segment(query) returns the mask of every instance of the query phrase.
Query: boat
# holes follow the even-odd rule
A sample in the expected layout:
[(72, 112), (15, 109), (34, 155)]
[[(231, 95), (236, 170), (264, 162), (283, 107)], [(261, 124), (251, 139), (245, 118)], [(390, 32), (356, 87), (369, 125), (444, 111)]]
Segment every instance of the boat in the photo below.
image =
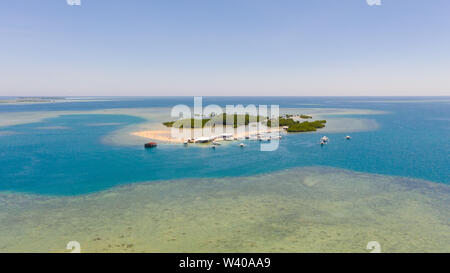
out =
[(153, 148), (157, 146), (157, 143), (153, 142), (151, 142), (144, 144), (144, 147), (147, 148)]
[(326, 136), (323, 136), (321, 139), (322, 142), (327, 143), (329, 140), (330, 139)]
[(352, 138), (350, 136), (346, 136), (346, 140), (347, 138), (348, 140)]
[(231, 141), (229, 140), (233, 140), (233, 134), (225, 133), (223, 134), (222, 134), (218, 137), (220, 137), (224, 140)]
[(211, 141), (212, 139), (209, 137), (200, 137), (196, 139), (195, 138), (195, 143), (206, 143)]
[(242, 148), (246, 146), (245, 145), (244, 143), (240, 143), (240, 147)]

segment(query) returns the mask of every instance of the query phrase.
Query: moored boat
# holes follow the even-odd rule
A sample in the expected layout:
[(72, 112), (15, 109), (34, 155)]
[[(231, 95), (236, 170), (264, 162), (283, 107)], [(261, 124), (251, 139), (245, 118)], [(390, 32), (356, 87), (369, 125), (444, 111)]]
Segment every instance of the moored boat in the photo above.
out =
[(144, 146), (146, 148), (153, 148), (157, 146), (157, 143), (155, 142), (148, 142), (150, 143), (145, 143)]

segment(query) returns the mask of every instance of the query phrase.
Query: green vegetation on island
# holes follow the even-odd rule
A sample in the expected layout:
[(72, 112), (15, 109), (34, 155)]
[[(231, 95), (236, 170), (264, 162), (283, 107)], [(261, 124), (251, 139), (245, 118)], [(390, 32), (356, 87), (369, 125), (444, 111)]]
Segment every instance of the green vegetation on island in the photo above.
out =
[[(212, 116), (208, 118), (196, 119), (193, 118), (189, 119), (183, 119), (175, 121), (162, 122), (167, 127), (172, 127), (176, 126), (179, 128), (202, 128), (206, 126), (210, 126), (213, 127), (218, 125), (227, 126), (234, 126), (234, 128), (244, 125), (247, 125), (251, 122), (256, 122), (265, 121), (268, 127), (272, 127), (272, 123), (273, 121), (261, 116), (251, 116), (248, 114), (243, 115), (235, 114), (231, 117), (226, 114), (221, 114), (216, 116)], [(315, 131), (318, 129), (325, 127), (326, 120), (306, 121), (301, 122), (297, 120), (294, 120), (293, 115), (287, 114), (279, 117), (279, 127), (286, 127), (286, 132), (306, 132)], [(304, 115), (300, 115), (296, 118), (311, 119), (311, 116)]]
[(309, 121), (302, 122), (298, 122), (292, 125), (287, 128), (287, 132), (306, 132), (315, 131), (318, 129), (325, 127), (326, 120), (316, 120), (318, 121), (307, 122)]
[(226, 114), (221, 114), (219, 115), (208, 118), (196, 119), (193, 118), (189, 119), (182, 119), (177, 121), (173, 121), (163, 122), (166, 127), (173, 127), (176, 122), (178, 126), (179, 124), (178, 128), (198, 128), (208, 126), (215, 127), (213, 126), (220, 125), (226, 126), (229, 125), (233, 125), (235, 128), (242, 125), (247, 125), (251, 122), (257, 122), (261, 121), (266, 118), (259, 116), (251, 116), (248, 114), (243, 115), (235, 114), (231, 117)]
[[(279, 116), (279, 127), (288, 127), (284, 129), (288, 132), (305, 132), (316, 131), (317, 129), (324, 128), (326, 123), (326, 120), (307, 121), (301, 122), (293, 119), (291, 115), (287, 115), (283, 116)], [(270, 127), (272, 126), (272, 120), (268, 120), (267, 122), (267, 126)], [(300, 115), (300, 118), (304, 118), (308, 117), (308, 119), (313, 117), (304, 115)]]
[(179, 126), (176, 127), (180, 128), (185, 128), (183, 127), (190, 128), (200, 128), (199, 124), (201, 124), (201, 128), (203, 128), (206, 124), (206, 123), (210, 121), (210, 119), (196, 119), (193, 118), (189, 119), (184, 119), (177, 121), (175, 121), (163, 122), (163, 126), (164, 125), (167, 127), (174, 127), (174, 123), (178, 122)]

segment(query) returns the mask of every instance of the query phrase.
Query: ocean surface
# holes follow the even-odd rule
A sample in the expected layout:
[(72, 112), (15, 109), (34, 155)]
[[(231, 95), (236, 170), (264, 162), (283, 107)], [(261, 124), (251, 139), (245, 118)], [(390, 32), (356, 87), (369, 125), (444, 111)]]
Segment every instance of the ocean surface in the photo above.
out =
[[(241, 149), (235, 141), (213, 149), (206, 145), (159, 144), (155, 149), (144, 149), (143, 144), (149, 140), (129, 135), (134, 131), (163, 128), (160, 122), (170, 120), (170, 108), (178, 104), (193, 105), (193, 98), (78, 98), (56, 103), (0, 103), (0, 252), (68, 252), (67, 243), (78, 241), (83, 252), (369, 252), (368, 243), (376, 240), (382, 252), (450, 252), (450, 179), (449, 174), (450, 98), (305, 97), (205, 97), (202, 105), (217, 104), (223, 106), (231, 104), (280, 105), (282, 112), (311, 114), (314, 118), (327, 119), (327, 127), (316, 132), (284, 135), (276, 151), (260, 152), (260, 142), (247, 140), (245, 149)], [(323, 134), (331, 139), (328, 145), (318, 145)], [(345, 135), (352, 135), (352, 140), (346, 140)]]
[[(378, 125), (371, 129), (352, 132), (326, 132), (331, 143), (322, 147), (318, 144), (322, 132), (285, 135), (278, 149), (272, 152), (261, 152), (258, 141), (248, 141), (245, 150), (235, 145), (222, 146), (215, 150), (177, 145), (160, 145), (155, 149), (145, 150), (142, 145), (146, 140), (130, 145), (115, 145), (104, 140), (110, 135), (129, 126), (138, 125), (146, 120), (136, 116), (123, 114), (98, 114), (102, 109), (126, 109), (141, 108), (167, 109), (178, 104), (193, 105), (193, 97), (157, 98), (141, 98), (96, 98), (92, 101), (81, 101), (58, 103), (12, 104), (0, 104), (0, 121), (9, 114), (28, 112), (28, 116), (64, 112), (64, 114), (42, 119), (36, 122), (18, 124), (0, 127), (0, 191), (52, 195), (77, 195), (97, 192), (117, 186), (136, 182), (190, 178), (220, 178), (258, 175), (297, 167), (324, 166), (369, 173), (420, 179), (446, 184), (450, 184), (450, 97), (420, 97), (405, 98), (363, 97), (203, 97), (203, 105), (214, 104), (222, 106), (233, 104), (278, 105), (282, 108), (323, 109), (357, 109), (382, 111), (384, 114), (345, 115), (345, 118), (374, 122)], [(72, 112), (95, 111), (95, 114), (69, 114)], [(350, 141), (344, 138), (349, 134), (353, 137)], [(340, 115), (332, 115), (328, 118), (336, 118)]]

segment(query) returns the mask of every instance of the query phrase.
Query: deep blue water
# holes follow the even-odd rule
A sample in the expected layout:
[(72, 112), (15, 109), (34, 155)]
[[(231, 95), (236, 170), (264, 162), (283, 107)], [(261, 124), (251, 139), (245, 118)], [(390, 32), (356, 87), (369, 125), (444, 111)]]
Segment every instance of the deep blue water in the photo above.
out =
[[(442, 98), (306, 97), (266, 97), (262, 98), (248, 97), (204, 97), (204, 105), (209, 104), (278, 104), (282, 107), (317, 108), (355, 108), (388, 111), (386, 115), (365, 115), (360, 117), (374, 119), (381, 125), (377, 131), (352, 133), (352, 141), (345, 140), (345, 133), (327, 134), (333, 142), (323, 147), (316, 144), (322, 133), (291, 134), (281, 140), (279, 150), (272, 152), (260, 152), (259, 142), (248, 141), (246, 149), (241, 149), (235, 145), (213, 149), (167, 145), (160, 145), (156, 149), (146, 150), (141, 146), (112, 146), (103, 144), (102, 137), (126, 125), (142, 122), (139, 118), (121, 115), (69, 115), (45, 120), (41, 122), (0, 128), (0, 191), (12, 191), (60, 195), (72, 195), (100, 191), (116, 185), (134, 182), (192, 177), (216, 177), (250, 175), (299, 166), (325, 165), (359, 171), (424, 179), (444, 183), (450, 183), (449, 169), (450, 135), (450, 97)], [(175, 98), (114, 98), (110, 101), (19, 105), (0, 105), (0, 114), (6, 112), (80, 110), (145, 107), (170, 107), (180, 103), (192, 105), (192, 97)], [(10, 135), (1, 132), (16, 132)]]

